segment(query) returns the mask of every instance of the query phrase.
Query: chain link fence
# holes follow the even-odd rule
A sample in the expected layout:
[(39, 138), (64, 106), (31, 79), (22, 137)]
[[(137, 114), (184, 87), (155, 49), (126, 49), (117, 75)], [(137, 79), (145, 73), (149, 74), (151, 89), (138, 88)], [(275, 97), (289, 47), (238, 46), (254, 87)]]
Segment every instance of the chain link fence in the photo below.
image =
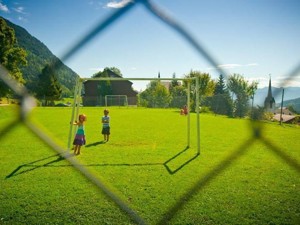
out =
[[(0, 141), (5, 138), (7, 134), (14, 131), (17, 125), (21, 123), (25, 125), (31, 131), (56, 152), (68, 161), (89, 180), (93, 183), (109, 197), (126, 213), (138, 224), (146, 224), (143, 218), (140, 217), (137, 212), (133, 210), (114, 193), (108, 188), (98, 179), (93, 176), (85, 167), (80, 165), (76, 159), (69, 157), (68, 153), (46, 134), (26, 118), (35, 106), (35, 100), (28, 92), (25, 87), (20, 85), (11, 79), (6, 69), (0, 64), (0, 79), (6, 83), (21, 100), (17, 118), (8, 124), (0, 129)], [(275, 155), (282, 159), (288, 165), (300, 174), (300, 164), (294, 158), (274, 144), (263, 135), (263, 125), (257, 122), (253, 121), (251, 127), (253, 135), (230, 155), (222, 161), (214, 168), (202, 178), (197, 181), (176, 203), (173, 207), (169, 208), (164, 217), (157, 223), (162, 225), (168, 223), (184, 206), (191, 198), (202, 190), (213, 180), (217, 177), (222, 175), (225, 171), (248, 151), (255, 142), (259, 141), (264, 145)], [(159, 6), (154, 4), (149, 0), (137, 0), (128, 4), (109, 16), (95, 27), (91, 32), (87, 34), (66, 53), (60, 60), (64, 61), (74, 55), (90, 41), (118, 20), (130, 12), (134, 8), (141, 5), (147, 10), (161, 21), (168, 28), (173, 30), (198, 52), (199, 57), (206, 59), (213, 67), (218, 68), (219, 63), (205, 50), (204, 46), (200, 45), (186, 29), (178, 23), (175, 19), (170, 17), (163, 13)], [(300, 72), (300, 63), (287, 74), (288, 78), (280, 85), (283, 86), (288, 82), (296, 77)], [(224, 74), (226, 79), (226, 72), (219, 69), (220, 74)], [(279, 95), (280, 93), (275, 92), (274, 95)], [(57, 70), (59, 65), (55, 65)]]

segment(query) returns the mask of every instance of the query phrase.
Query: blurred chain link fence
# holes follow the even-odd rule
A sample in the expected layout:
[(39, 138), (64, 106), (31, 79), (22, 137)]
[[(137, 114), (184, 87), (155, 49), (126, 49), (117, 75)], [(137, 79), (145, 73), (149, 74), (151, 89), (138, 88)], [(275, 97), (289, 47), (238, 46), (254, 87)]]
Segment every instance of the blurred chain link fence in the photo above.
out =
[[(27, 116), (35, 106), (35, 99), (27, 92), (26, 88), (20, 85), (11, 79), (6, 69), (0, 64), (0, 78), (12, 89), (14, 93), (20, 97), (21, 101), (17, 118), (8, 124), (0, 130), (0, 140), (4, 138), (8, 133), (13, 131), (17, 124), (22, 123), (37, 136), (55, 151), (67, 160), (89, 180), (105, 193), (109, 197), (138, 224), (147, 224), (142, 218), (98, 179), (93, 176), (90, 172), (75, 159), (69, 156), (64, 149), (57, 144), (36, 126), (27, 120)], [(300, 164), (285, 152), (261, 134), (264, 127), (258, 122), (252, 121), (251, 128), (253, 132), (253, 136), (239, 147), (232, 154), (222, 161), (214, 168), (202, 178), (197, 181), (176, 203), (173, 207), (169, 208), (165, 215), (157, 224), (166, 224), (180, 211), (189, 200), (215, 178), (219, 176), (232, 164), (248, 151), (255, 141), (259, 141), (265, 145), (274, 154), (278, 156), (287, 164), (294, 169), (300, 174)], [(188, 31), (173, 18), (166, 15), (159, 7), (149, 0), (138, 0), (130, 2), (125, 6), (109, 16), (95, 27), (88, 33), (65, 54), (61, 59), (63, 61), (74, 55), (90, 41), (110, 26), (116, 21), (120, 19), (128, 13), (135, 7), (142, 5), (148, 11), (160, 20), (168, 28), (173, 30), (197, 51), (200, 57), (205, 59), (213, 66), (217, 69), (219, 64), (203, 46), (198, 43)], [(280, 85), (283, 86), (287, 83), (295, 78), (300, 72), (300, 62), (299, 65), (286, 74), (288, 78)], [(220, 74), (224, 74), (225, 78), (227, 77), (226, 72), (219, 68)], [(56, 69), (61, 65), (57, 62)], [(275, 92), (274, 97), (281, 93)]]

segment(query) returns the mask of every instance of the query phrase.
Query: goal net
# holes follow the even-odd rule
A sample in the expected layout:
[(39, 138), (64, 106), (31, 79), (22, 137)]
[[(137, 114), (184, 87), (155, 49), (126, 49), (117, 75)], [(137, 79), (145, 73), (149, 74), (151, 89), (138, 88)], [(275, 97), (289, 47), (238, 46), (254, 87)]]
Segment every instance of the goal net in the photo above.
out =
[(127, 95), (106, 95), (105, 98), (105, 104), (106, 108), (108, 106), (128, 106), (128, 102)]

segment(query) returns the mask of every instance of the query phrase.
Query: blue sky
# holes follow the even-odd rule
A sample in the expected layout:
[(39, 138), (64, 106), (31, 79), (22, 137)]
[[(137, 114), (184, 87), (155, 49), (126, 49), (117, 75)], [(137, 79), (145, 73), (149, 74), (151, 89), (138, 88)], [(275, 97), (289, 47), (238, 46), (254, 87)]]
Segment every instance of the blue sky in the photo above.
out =
[[(295, 0), (171, 0), (153, 0), (153, 2), (188, 30), (193, 37), (198, 41), (228, 74), (238, 73), (244, 76), (249, 81), (257, 80), (260, 87), (267, 86), (269, 77), (271, 74), (273, 86), (281, 86), (282, 82), (300, 63), (300, 1)], [(181, 78), (192, 70), (210, 73), (212, 78), (216, 79), (220, 73), (191, 47), (183, 38), (152, 15), (139, 3), (119, 20), (96, 36), (79, 51), (63, 62), (82, 77), (90, 77), (98, 71), (106, 67), (116, 67), (120, 69), (124, 77), (137, 78), (143, 77), (147, 78), (156, 77), (160, 73), (161, 77), (171, 77), (175, 73), (177, 78)], [(14, 23), (23, 27), (30, 33), (44, 43), (56, 56), (61, 57), (67, 52), (85, 35), (94, 27), (125, 4), (131, 0), (0, 0), (0, 15)], [(285, 86), (300, 86), (300, 78), (299, 74)], [(145, 87), (145, 82), (134, 81), (134, 88), (139, 90)]]

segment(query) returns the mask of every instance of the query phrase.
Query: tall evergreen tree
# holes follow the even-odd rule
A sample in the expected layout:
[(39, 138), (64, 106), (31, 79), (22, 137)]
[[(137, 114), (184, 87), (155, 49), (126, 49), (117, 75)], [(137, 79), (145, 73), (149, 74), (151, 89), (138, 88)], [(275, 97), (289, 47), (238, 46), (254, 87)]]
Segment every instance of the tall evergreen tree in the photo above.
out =
[(211, 99), (210, 106), (211, 104), (211, 109), (214, 113), (219, 114), (226, 115), (231, 117), (232, 116), (233, 106), (228, 89), (227, 90), (223, 75), (221, 74), (219, 77), (215, 87), (214, 94), (214, 95)]
[(216, 84), (214, 92), (215, 96), (217, 94), (224, 94), (226, 91), (226, 86), (223, 75), (221, 73)]
[(178, 86), (179, 86), (178, 79), (177, 81), (176, 79), (176, 75), (177, 74), (173, 73), (172, 78), (176, 80), (171, 80), (173, 81), (171, 81), (170, 89), (174, 88)]
[(56, 71), (51, 65), (47, 64), (43, 69), (41, 74), (39, 76), (39, 85), (38, 96), (41, 100), (45, 100), (45, 105), (52, 105), (54, 104), (54, 100), (59, 100), (62, 94), (62, 89), (60, 84), (57, 79), (55, 72)]

